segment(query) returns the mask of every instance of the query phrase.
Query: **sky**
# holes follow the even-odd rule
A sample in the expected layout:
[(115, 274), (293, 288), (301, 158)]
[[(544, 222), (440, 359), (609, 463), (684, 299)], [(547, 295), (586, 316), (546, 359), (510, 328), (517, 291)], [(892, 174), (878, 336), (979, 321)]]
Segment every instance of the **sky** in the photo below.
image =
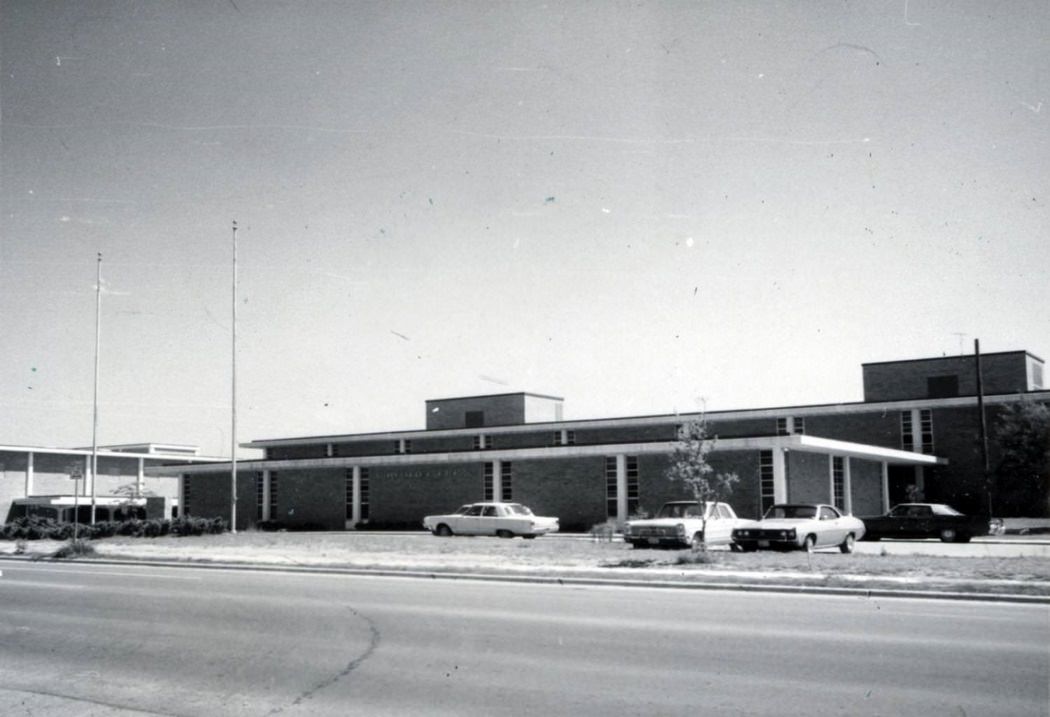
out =
[(101, 445), (152, 441), (198, 445), (206, 455), (229, 456), (231, 443), (233, 221), (237, 221), (237, 440), (424, 428), (426, 398), (527, 391), (564, 397), (567, 420), (862, 400), (861, 363), (973, 352), (1050, 350), (1050, 193), (1050, 2), (1005, 2), (419, 2), (139, 2), (0, 0), (0, 445), (90, 446), (93, 426), (97, 254), (102, 257), (98, 440)]

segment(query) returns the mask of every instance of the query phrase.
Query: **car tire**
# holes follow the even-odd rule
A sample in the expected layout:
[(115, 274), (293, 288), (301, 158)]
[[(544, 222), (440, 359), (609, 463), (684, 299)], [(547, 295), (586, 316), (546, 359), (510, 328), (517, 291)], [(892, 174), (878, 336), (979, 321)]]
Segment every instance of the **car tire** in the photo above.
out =
[(704, 546), (703, 536), (702, 532), (696, 532), (692, 537), (690, 541), (689, 546), (692, 550), (701, 550)]
[(953, 529), (949, 528), (945, 528), (940, 531), (939, 537), (941, 541), (945, 543), (949, 543), (956, 542), (958, 536), (957, 532)]
[(506, 539), (513, 538), (514, 534), (508, 530), (496, 530), (496, 536), (500, 538)]
[(730, 552), (743, 552), (744, 548), (739, 544), (735, 542), (730, 542)]
[(811, 534), (806, 536), (802, 548), (807, 552), (814, 552), (816, 545), (816, 537)]
[(441, 524), (436, 527), (434, 534), (440, 537), (449, 537), (453, 535), (452, 531), (447, 524)]
[(536, 538), (538, 536), (530, 534), (525, 534), (527, 535), (522, 535), (522, 538), (527, 540), (531, 540)]
[(851, 533), (846, 536), (844, 541), (839, 546), (840, 552), (844, 554), (850, 554), (854, 552), (855, 544), (855, 536)]

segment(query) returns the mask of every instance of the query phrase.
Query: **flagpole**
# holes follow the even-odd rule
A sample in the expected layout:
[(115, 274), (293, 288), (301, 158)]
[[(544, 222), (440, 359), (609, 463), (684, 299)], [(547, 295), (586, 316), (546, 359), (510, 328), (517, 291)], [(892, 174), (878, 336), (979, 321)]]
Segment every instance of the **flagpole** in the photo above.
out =
[(96, 521), (96, 489), (98, 458), (98, 447), (97, 443), (98, 423), (99, 371), (100, 363), (101, 315), (101, 275), (102, 253), (98, 251), (97, 260), (96, 297), (96, 325), (94, 371), (93, 423), (92, 438), (91, 496), (91, 506), (90, 521), (93, 526)]
[(237, 223), (233, 220), (232, 231), (232, 344), (231, 359), (231, 516), (230, 529), (231, 533), (236, 533), (237, 497), (237, 382), (236, 368), (237, 344)]

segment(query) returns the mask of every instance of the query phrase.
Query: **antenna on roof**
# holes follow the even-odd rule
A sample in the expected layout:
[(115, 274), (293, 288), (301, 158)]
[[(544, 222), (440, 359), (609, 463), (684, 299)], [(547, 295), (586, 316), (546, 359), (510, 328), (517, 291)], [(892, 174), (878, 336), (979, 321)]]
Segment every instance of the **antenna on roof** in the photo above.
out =
[(959, 355), (963, 355), (965, 351), (964, 346), (964, 342), (967, 334), (960, 332), (952, 332), (952, 335), (957, 337), (959, 342)]

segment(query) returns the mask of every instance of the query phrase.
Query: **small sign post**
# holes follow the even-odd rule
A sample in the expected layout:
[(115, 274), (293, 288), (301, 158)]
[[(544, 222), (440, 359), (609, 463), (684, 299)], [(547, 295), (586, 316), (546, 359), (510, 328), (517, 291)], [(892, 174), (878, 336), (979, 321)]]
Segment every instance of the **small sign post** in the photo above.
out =
[(79, 464), (75, 463), (69, 467), (69, 475), (70, 479), (74, 480), (74, 523), (73, 540), (77, 541), (79, 513), (79, 482), (83, 477), (83, 469)]

